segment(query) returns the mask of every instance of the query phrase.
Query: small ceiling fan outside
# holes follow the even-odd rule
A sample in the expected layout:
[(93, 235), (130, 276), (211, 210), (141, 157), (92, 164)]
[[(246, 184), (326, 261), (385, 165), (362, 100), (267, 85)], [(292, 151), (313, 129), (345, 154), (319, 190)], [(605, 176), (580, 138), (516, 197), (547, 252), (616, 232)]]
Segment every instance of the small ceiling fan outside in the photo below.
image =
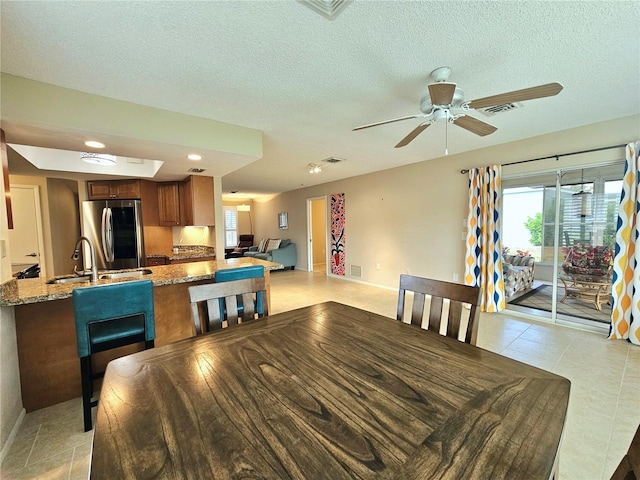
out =
[(496, 127), (468, 115), (471, 110), (553, 96), (557, 95), (563, 88), (561, 84), (556, 82), (481, 98), (470, 101), (464, 101), (463, 92), (456, 84), (447, 81), (452, 71), (449, 67), (440, 67), (431, 72), (431, 76), (435, 83), (428, 84), (429, 93), (421, 99), (420, 107), (421, 113), (360, 126), (353, 129), (355, 131), (386, 124), (416, 118), (430, 118), (415, 128), (397, 144), (395, 148), (403, 147), (407, 145), (431, 125), (438, 121), (444, 121), (454, 124), (480, 136), (485, 136), (497, 131)]

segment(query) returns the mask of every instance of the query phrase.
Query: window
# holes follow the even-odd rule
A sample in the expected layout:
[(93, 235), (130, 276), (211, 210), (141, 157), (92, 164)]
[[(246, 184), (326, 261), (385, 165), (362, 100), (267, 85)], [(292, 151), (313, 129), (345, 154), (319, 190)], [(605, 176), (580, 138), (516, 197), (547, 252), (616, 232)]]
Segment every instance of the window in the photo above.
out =
[(238, 231), (237, 212), (236, 207), (227, 207), (223, 207), (224, 212), (225, 226), (225, 248), (233, 248), (237, 246), (238, 242)]

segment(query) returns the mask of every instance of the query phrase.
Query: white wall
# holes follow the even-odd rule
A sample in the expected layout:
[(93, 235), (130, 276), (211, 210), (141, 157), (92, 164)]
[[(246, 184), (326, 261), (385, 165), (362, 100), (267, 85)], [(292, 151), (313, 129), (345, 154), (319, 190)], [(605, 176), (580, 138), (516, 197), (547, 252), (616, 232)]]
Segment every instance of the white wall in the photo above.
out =
[[(306, 198), (345, 192), (346, 226), (346, 258), (348, 275), (350, 264), (362, 266), (362, 281), (397, 288), (399, 275), (408, 271), (412, 274), (451, 281), (455, 272), (461, 279), (464, 272), (465, 245), (462, 239), (463, 221), (467, 217), (468, 177), (459, 173), (461, 169), (499, 163), (505, 163), (613, 145), (626, 144), (640, 137), (640, 116), (637, 115), (516, 142), (446, 157), (285, 193), (263, 203), (254, 202), (256, 243), (263, 237), (278, 238), (290, 238), (298, 245), (297, 269), (307, 269)], [(503, 175), (598, 163), (624, 158), (624, 150), (619, 149), (503, 167)], [(289, 230), (278, 230), (277, 215), (279, 211), (288, 211)], [(375, 263), (380, 263), (380, 270), (375, 269)]]
[[(0, 461), (4, 458), (11, 443), (12, 437), (16, 433), (24, 414), (21, 395), (14, 312), (13, 307), (0, 307)], [(9, 235), (6, 206), (4, 201), (5, 195), (4, 182), (0, 181), (0, 196), (2, 200), (0, 208), (0, 240), (6, 242), (6, 256), (0, 256), (0, 284), (11, 279), (11, 263), (9, 253)]]
[(78, 181), (70, 180), (47, 178), (47, 196), (49, 208), (50, 237), (52, 241), (52, 258), (53, 270), (48, 270), (47, 277), (72, 273), (74, 268), (79, 263), (71, 259), (71, 254), (76, 241), (81, 234), (78, 192)]

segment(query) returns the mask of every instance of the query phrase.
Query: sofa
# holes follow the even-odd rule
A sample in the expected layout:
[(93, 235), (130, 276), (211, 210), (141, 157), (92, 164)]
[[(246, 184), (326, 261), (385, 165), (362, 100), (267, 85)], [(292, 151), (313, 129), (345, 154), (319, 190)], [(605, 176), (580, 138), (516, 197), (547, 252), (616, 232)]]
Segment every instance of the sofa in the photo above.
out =
[(505, 291), (505, 298), (507, 301), (517, 292), (531, 288), (533, 284), (534, 276), (535, 259), (531, 256), (503, 254), (503, 272)]
[(291, 242), (290, 239), (262, 239), (258, 246), (251, 246), (248, 250), (244, 252), (244, 257), (251, 257), (283, 264), (285, 268), (295, 269), (297, 258), (297, 253), (296, 244)]

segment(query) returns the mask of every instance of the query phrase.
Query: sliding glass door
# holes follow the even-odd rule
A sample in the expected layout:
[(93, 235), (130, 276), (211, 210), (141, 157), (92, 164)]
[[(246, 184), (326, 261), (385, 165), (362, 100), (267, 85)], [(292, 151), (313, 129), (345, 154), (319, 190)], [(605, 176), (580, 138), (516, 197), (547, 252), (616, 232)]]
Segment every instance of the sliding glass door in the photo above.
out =
[[(533, 265), (533, 281), (516, 283), (516, 288), (506, 292), (508, 309), (530, 313), (552, 319), (598, 325), (609, 324), (610, 310), (611, 259), (614, 250), (617, 213), (624, 163), (610, 165), (551, 172), (505, 179), (503, 183), (503, 203), (504, 207), (503, 240), (504, 257), (513, 264)], [(505, 265), (505, 277), (523, 275), (523, 267)]]

